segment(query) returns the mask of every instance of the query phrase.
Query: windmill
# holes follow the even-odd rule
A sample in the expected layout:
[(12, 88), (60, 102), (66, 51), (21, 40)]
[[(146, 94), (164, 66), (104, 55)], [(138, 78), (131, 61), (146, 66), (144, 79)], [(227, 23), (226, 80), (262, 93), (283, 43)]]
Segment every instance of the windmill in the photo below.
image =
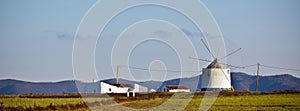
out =
[(203, 43), (210, 54), (214, 59), (212, 60), (201, 59), (199, 58), (189, 57), (192, 59), (200, 60), (201, 61), (210, 62), (210, 63), (206, 68), (202, 68), (202, 78), (201, 91), (212, 90), (234, 90), (231, 84), (230, 68), (226, 68), (226, 66), (236, 68), (244, 68), (242, 67), (236, 66), (228, 64), (222, 63), (220, 61), (242, 49), (240, 48), (232, 52), (221, 58), (216, 58), (209, 48), (201, 38), (202, 43)]

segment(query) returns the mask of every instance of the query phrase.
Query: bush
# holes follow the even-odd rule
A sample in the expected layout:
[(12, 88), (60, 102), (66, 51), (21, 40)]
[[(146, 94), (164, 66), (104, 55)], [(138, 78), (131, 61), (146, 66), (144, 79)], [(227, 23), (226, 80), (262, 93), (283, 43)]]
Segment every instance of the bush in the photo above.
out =
[(0, 102), (0, 111), (3, 111), (5, 106), (4, 107), (4, 103), (2, 102)]

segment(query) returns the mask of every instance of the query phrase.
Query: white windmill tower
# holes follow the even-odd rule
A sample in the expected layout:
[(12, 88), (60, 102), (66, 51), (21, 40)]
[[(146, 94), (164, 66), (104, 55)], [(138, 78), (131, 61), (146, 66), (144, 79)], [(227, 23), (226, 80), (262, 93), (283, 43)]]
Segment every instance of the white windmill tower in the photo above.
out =
[(240, 50), (242, 49), (240, 48), (238, 49), (221, 58), (216, 58), (205, 43), (201, 38), (202, 43), (205, 45), (205, 46), (211, 55), (214, 59), (212, 62), (212, 60), (208, 60), (196, 58), (190, 57), (191, 59), (195, 59), (208, 62), (211, 62), (207, 67), (202, 69), (202, 78), (201, 87), (201, 91), (212, 90), (233, 90), (233, 88), (231, 84), (231, 80), (230, 69), (225, 67), (227, 66), (237, 68), (243, 68), (241, 67), (235, 66), (227, 64), (221, 63), (220, 61), (225, 58), (235, 53)]

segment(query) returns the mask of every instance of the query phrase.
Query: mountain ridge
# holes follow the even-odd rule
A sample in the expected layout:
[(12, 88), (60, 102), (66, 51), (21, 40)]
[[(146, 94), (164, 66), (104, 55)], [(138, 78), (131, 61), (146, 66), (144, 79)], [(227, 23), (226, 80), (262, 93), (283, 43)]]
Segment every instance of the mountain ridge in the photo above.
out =
[[(76, 80), (67, 80), (55, 82), (31, 82), (19, 80), (11, 79), (4, 79), (0, 81), (0, 94), (62, 94), (73, 93), (84, 92), (89, 93), (96, 92), (100, 92), (100, 82), (104, 82), (113, 84), (117, 81), (114, 79), (109, 79), (98, 81), (94, 83), (89, 83), (83, 82)], [(285, 90), (300, 90), (300, 78), (298, 78), (288, 74), (280, 74), (282, 75), (263, 76), (259, 76), (259, 91), (264, 91)], [(119, 82), (123, 84), (131, 84), (131, 85), (136, 83), (148, 87), (148, 89), (160, 90), (164, 85), (183, 85), (191, 89), (191, 91), (199, 91), (201, 88), (201, 81), (202, 75), (186, 78), (179, 78), (163, 81), (154, 81), (150, 80), (150, 81), (137, 82), (123, 79), (119, 79)], [(232, 84), (235, 90), (248, 90), (253, 91), (255, 90), (256, 76), (240, 72), (232, 72), (231, 75)]]

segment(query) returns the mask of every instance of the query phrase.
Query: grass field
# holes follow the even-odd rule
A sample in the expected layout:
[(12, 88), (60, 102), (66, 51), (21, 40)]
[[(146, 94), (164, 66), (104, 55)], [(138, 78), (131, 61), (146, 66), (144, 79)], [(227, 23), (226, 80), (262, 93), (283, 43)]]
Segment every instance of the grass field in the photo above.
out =
[[(180, 93), (173, 95), (173, 93), (159, 93), (157, 94), (147, 94), (138, 96), (134, 98), (129, 98), (121, 96), (114, 96), (114, 100), (109, 98), (101, 97), (90, 97), (86, 98), (74, 97), (70, 98), (68, 97), (64, 98), (62, 97), (58, 98), (52, 97), (44, 97), (38, 98), (14, 96), (0, 96), (0, 111), (3, 110), (92, 110), (121, 110), (123, 111), (135, 109), (158, 110), (163, 110), (167, 111), (172, 110), (179, 110), (194, 111), (198, 110), (201, 102), (203, 98), (203, 94), (195, 94), (193, 98), (191, 93)], [(209, 110), (225, 110), (229, 111), (242, 110), (289, 110), (300, 111), (300, 93), (292, 93), (286, 94), (282, 93), (278, 94), (251, 94), (237, 93), (227, 92), (219, 96)], [(83, 103), (85, 99), (86, 103)], [(188, 99), (191, 97), (193, 99)], [(172, 96), (172, 99), (169, 98)], [(120, 102), (116, 103), (115, 101)]]
[[(222, 110), (233, 111), (238, 110), (236, 111), (253, 110), (291, 110), (300, 111), (300, 94), (275, 94), (273, 95), (257, 95), (241, 96), (219, 97), (216, 100), (213, 105), (209, 110), (218, 110), (216, 111)], [(125, 106), (134, 108), (139, 109), (141, 109), (150, 108), (165, 101), (164, 99), (158, 98), (157, 99), (149, 100), (144, 100), (134, 101), (127, 104), (125, 104)], [(185, 108), (184, 110), (189, 111), (195, 111), (199, 110), (199, 107), (203, 96), (195, 96), (189, 103)], [(184, 101), (186, 101), (186, 99), (174, 99), (170, 105), (165, 108), (162, 108), (162, 110), (175, 110), (179, 108), (180, 107), (185, 107), (180, 104)]]

